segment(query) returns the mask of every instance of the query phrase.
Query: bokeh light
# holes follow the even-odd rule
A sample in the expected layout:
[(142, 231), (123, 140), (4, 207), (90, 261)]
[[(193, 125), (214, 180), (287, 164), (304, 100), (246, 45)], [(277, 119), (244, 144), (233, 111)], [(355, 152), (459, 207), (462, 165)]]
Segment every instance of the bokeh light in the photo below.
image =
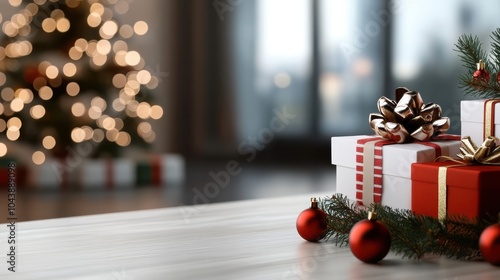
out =
[(35, 164), (40, 165), (44, 163), (46, 159), (46, 157), (44, 153), (40, 151), (35, 151), (32, 156), (32, 160)]

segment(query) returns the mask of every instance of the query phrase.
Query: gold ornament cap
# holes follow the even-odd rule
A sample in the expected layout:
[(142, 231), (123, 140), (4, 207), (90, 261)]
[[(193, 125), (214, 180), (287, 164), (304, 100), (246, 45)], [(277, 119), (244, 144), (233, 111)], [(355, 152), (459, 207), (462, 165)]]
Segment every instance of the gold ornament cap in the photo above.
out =
[(480, 60), (476, 65), (477, 65), (477, 70), (484, 70), (485, 68), (485, 63), (482, 61), (484, 60)]
[(311, 203), (311, 208), (318, 208), (318, 202), (317, 198), (314, 197), (310, 199)]
[(376, 219), (377, 213), (374, 211), (369, 211), (368, 214), (368, 220), (373, 221), (377, 220)]

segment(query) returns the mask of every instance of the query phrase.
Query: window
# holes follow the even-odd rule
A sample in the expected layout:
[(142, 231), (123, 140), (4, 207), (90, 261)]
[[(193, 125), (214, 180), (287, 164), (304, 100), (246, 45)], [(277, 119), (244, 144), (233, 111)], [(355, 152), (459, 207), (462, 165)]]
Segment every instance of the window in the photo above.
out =
[(236, 89), (238, 93), (240, 136), (244, 138), (262, 128), (271, 117), (273, 109), (285, 106), (297, 116), (293, 123), (280, 135), (284, 137), (321, 138), (327, 142), (330, 136), (372, 133), (368, 124), (368, 114), (377, 111), (376, 102), (383, 95), (393, 98), (394, 88), (401, 86), (420, 91), (425, 102), (440, 103), (444, 114), (452, 119), (451, 133), (460, 134), (459, 101), (466, 98), (458, 89), (458, 76), (462, 70), (457, 54), (453, 51), (457, 38), (464, 33), (478, 34), (486, 47), (489, 46), (489, 33), (500, 26), (496, 19), (496, 11), (500, 10), (500, 2), (492, 0), (481, 2), (470, 0), (421, 1), (305, 0), (260, 0), (245, 2), (235, 14), (235, 43)]
[(321, 135), (348, 135), (364, 133), (371, 133), (368, 123), (368, 113), (376, 109), (376, 101), (384, 91), (385, 62), (386, 58), (385, 47), (387, 27), (389, 23), (384, 1), (365, 1), (361, 0), (347, 1), (331, 1), (325, 0), (320, 2), (319, 16), (320, 20), (320, 54), (319, 99), (321, 111), (319, 120)]

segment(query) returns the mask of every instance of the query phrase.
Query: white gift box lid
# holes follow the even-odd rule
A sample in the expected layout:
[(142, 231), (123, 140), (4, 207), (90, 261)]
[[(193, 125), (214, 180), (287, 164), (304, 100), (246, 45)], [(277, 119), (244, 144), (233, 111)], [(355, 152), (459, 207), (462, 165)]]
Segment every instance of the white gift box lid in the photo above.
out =
[[(408, 178), (411, 176), (411, 164), (418, 162), (430, 162), (435, 160), (436, 156), (434, 148), (424, 145), (416, 143), (407, 143), (403, 144), (392, 144), (383, 146), (383, 161), (382, 166), (383, 174)], [(356, 164), (356, 150), (357, 140), (365, 138), (371, 138), (375, 136), (360, 135), (356, 136), (331, 137), (331, 164), (338, 165), (350, 168), (355, 168)], [(456, 157), (459, 152), (460, 145), (460, 141), (456, 140), (449, 140), (445, 141), (436, 141), (430, 142), (441, 146), (441, 155)]]
[[(477, 100), (462, 100), (461, 105), (460, 116), (461, 122), (466, 122), (483, 123), (484, 115), (484, 103), (487, 99), (481, 99)], [(495, 105), (495, 109), (494, 124), (500, 124), (500, 102)]]

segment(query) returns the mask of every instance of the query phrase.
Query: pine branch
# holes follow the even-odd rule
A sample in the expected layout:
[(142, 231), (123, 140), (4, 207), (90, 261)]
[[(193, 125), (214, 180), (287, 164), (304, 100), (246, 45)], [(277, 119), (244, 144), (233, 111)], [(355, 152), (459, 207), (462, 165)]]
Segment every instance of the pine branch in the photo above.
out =
[(490, 35), (491, 41), (492, 39), (491, 46), (490, 59), (494, 62), (493, 64), (494, 70), (493, 68), (494, 73), (498, 73), (500, 70), (500, 28), (498, 28)]
[[(391, 249), (396, 255), (400, 255), (404, 258), (419, 259), (428, 254), (434, 254), (441, 255), (456, 259), (473, 259), (480, 256), (478, 242), (481, 232), (491, 223), (482, 221), (473, 222), (463, 217), (450, 217), (442, 222), (432, 217), (417, 214), (409, 210), (394, 209), (379, 204), (375, 204), (370, 207), (377, 212), (377, 219), (384, 223), (390, 232), (392, 240)], [(341, 194), (337, 194), (320, 202), (320, 206), (328, 215), (327, 221), (328, 225), (326, 239), (334, 238), (337, 245), (344, 246), (348, 244), (349, 231), (356, 222), (367, 218), (367, 209), (358, 207)]]
[[(477, 36), (472, 37), (472, 35), (462, 35), (458, 40), (455, 45), (456, 49), (454, 51), (459, 52), (459, 56), (462, 62), (464, 67), (468, 70), (468, 73), (472, 75), (476, 68), (476, 64), (482, 59), (486, 59), (486, 54), (482, 48), (482, 44)], [(490, 69), (487, 68), (487, 70), (492, 70)], [(489, 67), (488, 65), (485, 67)]]
[[(335, 195), (330, 198), (320, 200), (319, 207), (327, 213), (327, 232), (325, 239), (333, 238), (335, 240), (335, 244), (339, 246), (344, 246), (348, 244), (348, 237), (350, 230), (354, 224), (367, 216), (367, 211), (356, 207), (355, 203), (350, 203), (346, 197)], [(336, 213), (336, 215), (332, 215), (331, 213)]]
[(391, 247), (394, 253), (400, 255), (404, 258), (421, 258), (426, 252), (425, 248), (427, 247), (428, 241), (428, 236), (427, 232), (422, 230), (421, 227), (422, 220), (418, 221), (418, 217), (414, 217), (410, 210), (394, 210), (388, 207), (384, 207), (377, 203), (374, 207), (377, 214), (377, 219), (384, 223), (391, 233), (392, 242)]
[(466, 95), (471, 95), (483, 98), (495, 98), (500, 97), (500, 86), (497, 82), (496, 75), (500, 68), (500, 28), (491, 34), (492, 44), (492, 53), (490, 53), (490, 58), (492, 63), (486, 63), (485, 69), (493, 76), (488, 82), (484, 82), (474, 81), (472, 77), (473, 74), (477, 69), (476, 63), (482, 60), (486, 62), (488, 57), (486, 53), (482, 48), (482, 44), (477, 36), (467, 35), (463, 35), (460, 37), (455, 45), (456, 49), (453, 50), (459, 53), (459, 57), (462, 63), (463, 67), (467, 70), (466, 73), (459, 76), (459, 88), (463, 90)]
[(446, 256), (450, 258), (465, 259), (472, 259), (480, 256), (478, 245), (479, 237), (484, 229), (485, 227), (485, 223), (479, 221), (475, 223), (463, 217), (455, 217), (445, 222), (446, 230), (437, 235), (436, 238), (439, 242), (437, 247), (433, 248), (433, 253)]
[(476, 96), (482, 98), (496, 98), (500, 97), (500, 86), (496, 82), (496, 76), (494, 79), (494, 83), (490, 81), (488, 84), (484, 83), (476, 82), (472, 80), (472, 74), (470, 75), (461, 75), (459, 78), (459, 88), (463, 90), (466, 95), (471, 95)]

